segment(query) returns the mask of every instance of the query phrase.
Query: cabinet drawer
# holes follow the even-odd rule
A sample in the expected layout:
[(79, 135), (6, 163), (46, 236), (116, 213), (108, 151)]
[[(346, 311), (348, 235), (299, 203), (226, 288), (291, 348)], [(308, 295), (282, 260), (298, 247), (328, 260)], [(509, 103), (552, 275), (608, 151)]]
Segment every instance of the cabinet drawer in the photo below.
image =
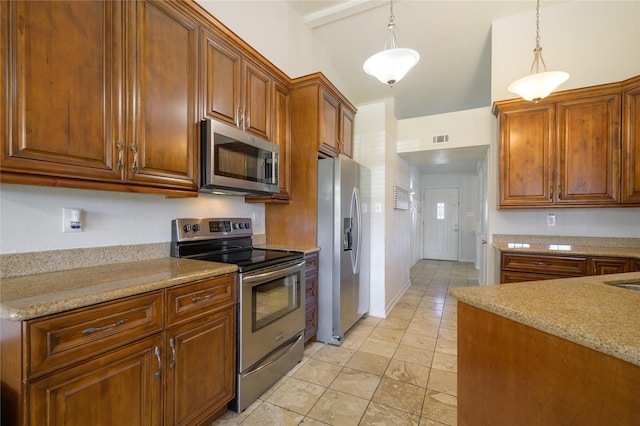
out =
[(307, 274), (311, 270), (317, 270), (318, 264), (318, 257), (317, 253), (310, 253), (312, 254), (308, 254), (305, 256), (306, 268)]
[(103, 303), (26, 322), (27, 355), (25, 374), (29, 377), (46, 373), (53, 370), (57, 370), (72, 363), (89, 358), (154, 333), (163, 331), (162, 290), (111, 302)]
[(508, 253), (503, 253), (501, 259), (501, 270), (505, 270), (521, 272), (537, 272), (548, 275), (575, 276), (582, 276), (587, 275), (587, 257), (581, 257), (550, 256), (538, 255), (527, 255)]
[(236, 303), (237, 299), (237, 292), (236, 290), (237, 274), (230, 274), (223, 276), (171, 288), (167, 290), (167, 321), (168, 325), (174, 324), (191, 318), (209, 313), (230, 304)]
[(533, 273), (520, 272), (512, 271), (502, 271), (501, 274), (501, 278), (500, 283), (504, 284), (522, 282), (548, 280), (562, 278), (568, 278), (565, 276), (551, 275), (547, 274)]

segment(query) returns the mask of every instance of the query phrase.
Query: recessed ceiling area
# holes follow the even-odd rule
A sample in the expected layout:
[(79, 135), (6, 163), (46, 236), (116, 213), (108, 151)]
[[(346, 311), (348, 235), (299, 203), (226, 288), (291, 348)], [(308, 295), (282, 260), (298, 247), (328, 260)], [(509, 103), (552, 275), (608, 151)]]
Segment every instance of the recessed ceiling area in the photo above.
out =
[(471, 147), (442, 149), (397, 154), (411, 164), (419, 167), (421, 174), (464, 173), (476, 173), (479, 161), (484, 161), (488, 149), (488, 145)]
[[(321, 1), (313, 0), (288, 0), (294, 9), (300, 14), (318, 42), (328, 47), (329, 59), (348, 90), (348, 95), (353, 104), (365, 104), (393, 97), (396, 118), (403, 119), (446, 113), (491, 106), (491, 25), (494, 20), (535, 10), (536, 0), (510, 0), (496, 1), (474, 0), (433, 0), (393, 0), (393, 6), (398, 46), (416, 49), (421, 57), (420, 62), (399, 82), (390, 88), (363, 72), (362, 65), (369, 56), (383, 49), (390, 10), (390, 1), (365, 0)], [(484, 159), (487, 147), (475, 148), (444, 149), (400, 156), (413, 165), (418, 165), (423, 173), (475, 172), (478, 162)], [(541, 8), (560, 3), (562, 1), (544, 1)], [(534, 44), (534, 25), (532, 21), (532, 48)]]

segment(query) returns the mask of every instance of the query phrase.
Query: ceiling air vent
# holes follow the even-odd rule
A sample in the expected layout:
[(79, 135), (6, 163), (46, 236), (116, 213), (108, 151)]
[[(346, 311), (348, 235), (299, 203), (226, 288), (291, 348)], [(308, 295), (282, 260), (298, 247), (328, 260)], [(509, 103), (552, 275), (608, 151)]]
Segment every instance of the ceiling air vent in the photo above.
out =
[(433, 144), (438, 144), (445, 143), (449, 142), (449, 135), (447, 134), (443, 134), (445, 135), (441, 135), (433, 136)]

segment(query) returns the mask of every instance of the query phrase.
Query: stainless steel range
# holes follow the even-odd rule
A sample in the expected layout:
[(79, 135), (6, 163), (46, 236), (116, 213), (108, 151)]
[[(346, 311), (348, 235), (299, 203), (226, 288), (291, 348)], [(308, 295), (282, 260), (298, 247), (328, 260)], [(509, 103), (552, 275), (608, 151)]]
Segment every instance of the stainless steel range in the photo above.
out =
[(230, 403), (229, 408), (239, 413), (245, 409), (303, 358), (304, 346), (303, 332), (305, 326), (304, 303), (305, 279), (305, 258), (302, 252), (253, 248), (251, 218), (180, 218), (172, 221), (172, 233), (171, 256), (234, 264), (238, 266), (240, 287), (237, 319), (237, 381), (236, 398)]

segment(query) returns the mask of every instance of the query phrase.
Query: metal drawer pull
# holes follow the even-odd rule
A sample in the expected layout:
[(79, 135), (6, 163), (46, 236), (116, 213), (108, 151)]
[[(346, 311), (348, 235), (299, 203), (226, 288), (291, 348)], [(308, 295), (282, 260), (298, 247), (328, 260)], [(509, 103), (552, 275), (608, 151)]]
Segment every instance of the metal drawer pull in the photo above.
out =
[(534, 262), (535, 265), (548, 266), (552, 266), (552, 264), (551, 263), (543, 262)]
[(122, 318), (124, 319), (119, 319), (116, 323), (108, 325), (101, 327), (91, 327), (86, 329), (81, 332), (84, 334), (91, 334), (97, 332), (102, 331), (116, 327), (123, 324), (127, 322), (127, 318)]
[(173, 338), (171, 338), (169, 342), (169, 344), (172, 350), (172, 357), (173, 357), (172, 361), (169, 365), (169, 369), (171, 370), (174, 368), (176, 361), (176, 351), (175, 342)]
[(154, 352), (158, 362), (158, 369), (155, 373), (155, 378), (158, 379), (160, 378), (161, 372), (161, 361), (160, 350), (158, 346), (156, 346)]
[(211, 293), (205, 296), (194, 296), (192, 299), (193, 302), (199, 302), (203, 300), (209, 299), (215, 296), (216, 292), (214, 291), (211, 292)]

